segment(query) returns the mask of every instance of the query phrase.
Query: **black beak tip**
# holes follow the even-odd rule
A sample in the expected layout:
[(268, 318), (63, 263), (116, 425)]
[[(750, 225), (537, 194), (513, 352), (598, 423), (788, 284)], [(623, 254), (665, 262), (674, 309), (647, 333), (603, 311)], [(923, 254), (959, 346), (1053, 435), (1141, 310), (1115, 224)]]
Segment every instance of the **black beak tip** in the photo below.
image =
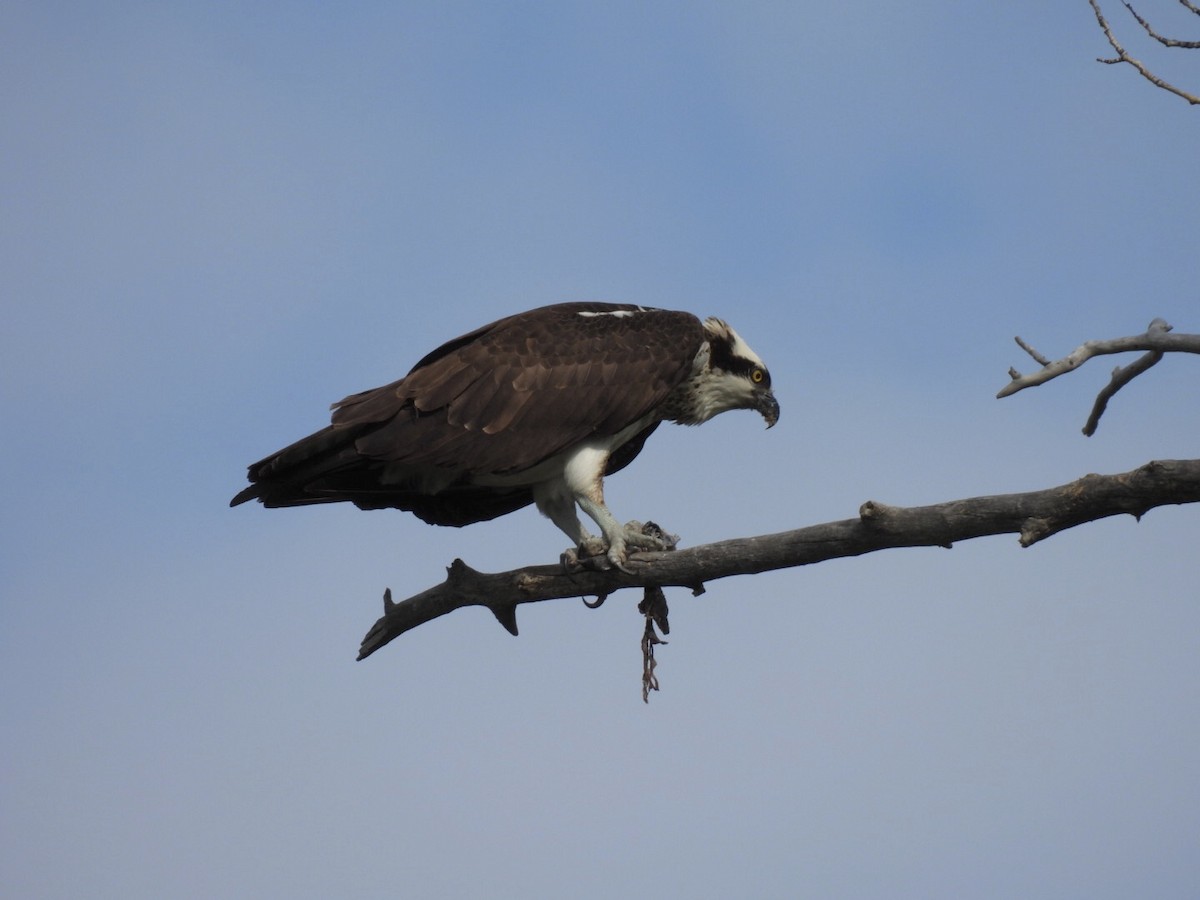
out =
[(773, 394), (768, 392), (763, 395), (760, 401), (759, 410), (765, 421), (768, 429), (772, 427), (777, 423), (780, 413), (780, 407)]

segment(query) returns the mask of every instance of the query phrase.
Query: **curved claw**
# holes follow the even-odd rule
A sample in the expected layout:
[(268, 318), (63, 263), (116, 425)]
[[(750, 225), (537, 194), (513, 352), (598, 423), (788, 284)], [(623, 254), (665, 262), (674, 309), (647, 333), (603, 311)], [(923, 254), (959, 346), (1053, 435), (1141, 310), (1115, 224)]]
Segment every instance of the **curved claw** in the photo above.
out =
[(653, 523), (630, 522), (623, 527), (619, 527), (608, 544), (603, 538), (589, 537), (577, 547), (569, 549), (559, 556), (565, 572), (572, 573), (585, 569), (616, 570), (628, 575), (637, 574), (628, 565), (630, 553), (640, 551), (662, 551), (675, 549), (679, 539), (677, 535), (669, 534)]
[(625, 564), (628, 558), (626, 539), (623, 535), (619, 535), (610, 545), (605, 555), (608, 562), (611, 567), (626, 574), (632, 574), (630, 570)]
[(579, 556), (579, 552), (577, 548), (569, 548), (560, 555), (560, 563), (565, 573), (570, 574), (581, 571), (584, 567)]
[(624, 564), (625, 560), (624, 558), (619, 560), (609, 556), (608, 560), (611, 567), (623, 573), (631, 576), (635, 574), (634, 571)]

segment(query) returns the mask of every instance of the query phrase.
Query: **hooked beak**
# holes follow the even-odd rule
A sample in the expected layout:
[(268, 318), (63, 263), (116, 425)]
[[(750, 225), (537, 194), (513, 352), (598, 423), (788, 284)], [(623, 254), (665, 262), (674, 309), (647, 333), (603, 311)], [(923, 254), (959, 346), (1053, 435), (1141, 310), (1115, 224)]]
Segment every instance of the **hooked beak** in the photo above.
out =
[(761, 414), (767, 425), (768, 429), (775, 425), (780, 415), (780, 406), (773, 393), (770, 389), (763, 389), (756, 395), (754, 408)]

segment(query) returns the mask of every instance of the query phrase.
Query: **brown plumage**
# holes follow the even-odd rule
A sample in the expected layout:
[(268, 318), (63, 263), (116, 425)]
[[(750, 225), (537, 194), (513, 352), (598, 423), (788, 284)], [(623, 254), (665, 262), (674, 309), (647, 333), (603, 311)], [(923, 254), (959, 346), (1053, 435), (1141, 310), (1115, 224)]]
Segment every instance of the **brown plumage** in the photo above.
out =
[[(346, 501), (364, 509), (399, 508), (434, 524), (458, 526), (491, 519), (534, 502), (577, 542), (587, 537), (574, 514), (572, 495), (599, 523), (612, 544), (611, 526), (578, 496), (585, 488), (564, 483), (568, 463), (584, 450), (599, 461), (595, 482), (629, 464), (663, 417), (693, 424), (734, 406), (758, 408), (771, 425), (778, 413), (764, 366), (729, 328), (717, 320), (701, 321), (689, 313), (601, 303), (565, 303), (513, 315), (449, 341), (420, 360), (404, 378), (382, 387), (352, 395), (334, 405), (331, 425), (249, 466), (250, 485), (232, 499), (233, 506), (256, 498), (269, 508)], [(720, 374), (730, 380), (756, 370), (754, 385), (732, 402), (719, 397), (714, 408), (695, 408), (694, 387), (703, 385), (711, 359), (730, 360)]]

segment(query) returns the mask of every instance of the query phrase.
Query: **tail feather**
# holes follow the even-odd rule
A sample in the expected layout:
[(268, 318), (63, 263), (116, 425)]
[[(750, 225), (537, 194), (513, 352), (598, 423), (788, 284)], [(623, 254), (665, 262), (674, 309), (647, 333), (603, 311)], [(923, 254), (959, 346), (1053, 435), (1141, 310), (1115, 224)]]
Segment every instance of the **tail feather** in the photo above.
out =
[(336, 496), (317, 487), (339, 473), (351, 471), (363, 463), (354, 446), (355, 439), (361, 432), (362, 428), (337, 428), (329, 426), (249, 466), (247, 475), (251, 483), (231, 499), (230, 507), (256, 499), (269, 507), (299, 506), (348, 499), (344, 496)]
[(416, 466), (409, 489), (401, 482), (382, 480), (386, 464), (360, 452), (355, 442), (379, 426), (369, 424), (346, 426), (329, 426), (249, 466), (248, 475), (252, 483), (232, 498), (231, 507), (256, 499), (268, 508), (292, 507), (337, 502), (350, 502), (365, 510), (391, 508), (409, 511), (427, 523), (457, 527), (495, 518), (533, 503), (533, 493), (527, 485), (503, 489), (442, 481), (440, 475), (429, 476), (436, 468)]

